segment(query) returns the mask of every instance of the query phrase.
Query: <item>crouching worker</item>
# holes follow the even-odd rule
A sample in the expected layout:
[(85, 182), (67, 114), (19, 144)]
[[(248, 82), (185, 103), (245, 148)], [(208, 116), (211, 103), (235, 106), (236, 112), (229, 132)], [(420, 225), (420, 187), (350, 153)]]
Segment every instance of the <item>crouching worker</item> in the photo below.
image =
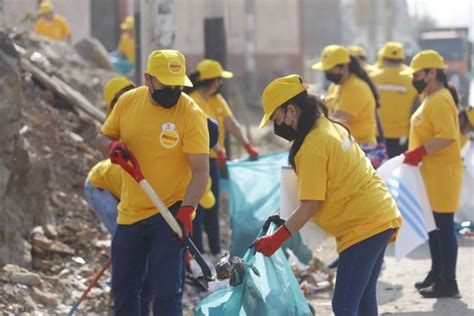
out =
[[(183, 87), (192, 84), (185, 74), (185, 58), (180, 52), (173, 50), (159, 50), (151, 53), (148, 58), (145, 85), (128, 92), (120, 97), (116, 106), (101, 129), (97, 139), (98, 147), (103, 153), (110, 155), (112, 163), (117, 163), (114, 158), (117, 152), (126, 157), (130, 152), (136, 156), (145, 177), (163, 202), (182, 225), (185, 234), (192, 235), (192, 218), (196, 207), (206, 188), (209, 176), (209, 135), (207, 127), (206, 116), (190, 97), (181, 92)], [(153, 292), (153, 315), (182, 315), (182, 295), (184, 268), (183, 259), (183, 246), (166, 222), (140, 187), (131, 176), (124, 173), (121, 198), (118, 208), (118, 224), (112, 243), (112, 290), (114, 298), (114, 315), (140, 315), (140, 299), (139, 295), (142, 278), (147, 262), (150, 268), (149, 274)]]
[(275, 79), (267, 86), (262, 95), (264, 114), (260, 127), (265, 126), (269, 121), (273, 121), (275, 134), (289, 141), (293, 141), (289, 155), (289, 161), (298, 176), (298, 195), (300, 203), (286, 222), (272, 234), (258, 238), (254, 243), (256, 251), (260, 252), (266, 256), (270, 256), (293, 234), (299, 231), (307, 221), (312, 220), (324, 230), (336, 238), (339, 255), (338, 272), (332, 304), (335, 315), (377, 315), (376, 285), (387, 244), (394, 241), (402, 221), (401, 216), (383, 181), (377, 175), (369, 162), (345, 126), (329, 118), (326, 107), (316, 96), (309, 94), (299, 75), (291, 75)]

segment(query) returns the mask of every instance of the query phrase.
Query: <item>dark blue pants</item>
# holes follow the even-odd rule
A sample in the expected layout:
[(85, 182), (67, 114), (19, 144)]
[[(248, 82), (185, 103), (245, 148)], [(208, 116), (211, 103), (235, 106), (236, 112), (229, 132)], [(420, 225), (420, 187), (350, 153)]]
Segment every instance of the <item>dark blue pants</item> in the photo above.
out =
[(458, 247), (454, 223), (454, 213), (441, 213), (433, 212), (437, 230), (433, 231), (429, 233), (429, 245), (432, 262), (431, 270), (442, 279), (447, 280), (456, 280), (456, 267)]
[(209, 162), (210, 170), (210, 174), (212, 181), (212, 185), (211, 189), (216, 199), (215, 205), (209, 209), (205, 209), (201, 206), (198, 207), (196, 216), (193, 222), (193, 240), (198, 249), (202, 252), (204, 252), (202, 239), (203, 229), (204, 229), (207, 235), (210, 249), (212, 254), (219, 254), (221, 250), (220, 244), (219, 227), (219, 177), (217, 163), (216, 159), (211, 158)]
[[(114, 315), (142, 315), (140, 293), (146, 267), (148, 263), (148, 276), (153, 296), (153, 315), (182, 315), (182, 295), (184, 268), (183, 259), (183, 247), (175, 237), (171, 229), (159, 213), (149, 218), (130, 225), (118, 225), (112, 241), (112, 291), (114, 298)], [(180, 203), (176, 203), (169, 209), (174, 215), (178, 211)]]
[(385, 250), (390, 239), (393, 234), (393, 228), (385, 231), (360, 242), (339, 253), (339, 260), (334, 295), (332, 301), (333, 311), (336, 316), (377, 316), (378, 312), (376, 296), (376, 284), (383, 261)]

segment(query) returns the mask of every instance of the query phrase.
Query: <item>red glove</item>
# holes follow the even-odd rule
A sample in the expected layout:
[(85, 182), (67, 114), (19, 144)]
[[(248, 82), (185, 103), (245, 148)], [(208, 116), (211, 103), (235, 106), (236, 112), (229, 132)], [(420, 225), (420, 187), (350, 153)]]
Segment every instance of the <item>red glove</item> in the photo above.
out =
[(252, 144), (248, 143), (244, 145), (244, 147), (250, 156), (255, 159), (258, 158), (259, 154), (259, 152)]
[(274, 254), (274, 253), (287, 239), (291, 237), (291, 234), (285, 225), (281, 225), (275, 232), (270, 235), (268, 235), (258, 238), (255, 242), (255, 250), (261, 253), (266, 256), (270, 256)]
[(224, 169), (226, 164), (227, 158), (226, 153), (222, 150), (220, 150), (216, 152), (217, 156), (217, 163), (218, 167), (220, 170)]
[(130, 157), (128, 148), (121, 142), (118, 140), (114, 140), (109, 146), (108, 154), (110, 159), (112, 163), (117, 164), (118, 164), (117, 160), (116, 159), (117, 154), (121, 154), (121, 155), (124, 159), (128, 161)]
[(195, 209), (194, 207), (190, 206), (181, 206), (176, 216), (176, 218), (182, 225), (184, 234), (192, 236), (193, 230), (192, 215)]
[(403, 163), (414, 166), (416, 166), (421, 162), (423, 158), (427, 153), (427, 152), (424, 146), (422, 145), (415, 149), (410, 151), (406, 151), (404, 154), (405, 157)]

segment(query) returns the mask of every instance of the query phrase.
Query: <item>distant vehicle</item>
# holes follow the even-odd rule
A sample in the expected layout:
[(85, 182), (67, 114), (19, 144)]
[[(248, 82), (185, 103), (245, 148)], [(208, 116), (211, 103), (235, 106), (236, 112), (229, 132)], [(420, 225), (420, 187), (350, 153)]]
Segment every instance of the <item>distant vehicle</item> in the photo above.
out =
[(462, 105), (467, 105), (469, 99), (471, 75), (471, 64), (472, 44), (469, 40), (468, 34), (469, 28), (437, 28), (421, 32), (419, 38), (419, 43), (422, 49), (432, 49), (437, 51), (444, 57), (447, 68), (448, 78), (457, 89), (462, 96), (461, 101)]

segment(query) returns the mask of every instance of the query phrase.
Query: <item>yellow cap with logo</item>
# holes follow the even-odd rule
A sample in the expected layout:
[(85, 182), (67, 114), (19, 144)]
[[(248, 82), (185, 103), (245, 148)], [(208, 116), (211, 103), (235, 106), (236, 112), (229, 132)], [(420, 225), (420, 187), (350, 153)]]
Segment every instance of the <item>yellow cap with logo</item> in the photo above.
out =
[(206, 190), (199, 203), (201, 206), (207, 209), (208, 209), (212, 208), (215, 204), (216, 203), (216, 199), (211, 189), (212, 185), (212, 180), (213, 179), (209, 178)]
[(275, 110), (284, 103), (307, 89), (307, 87), (303, 84), (300, 76), (295, 74), (287, 76), (278, 78), (273, 80), (264, 90), (262, 94), (262, 100), (264, 112), (264, 115), (260, 124), (259, 128), (263, 128), (267, 124)]
[(120, 91), (127, 87), (131, 86), (135, 86), (133, 82), (131, 81), (126, 77), (117, 77), (108, 81), (104, 87), (104, 90), (103, 94), (107, 107), (106, 113), (106, 117), (108, 117), (112, 109), (111, 104), (113, 100)]
[(444, 69), (445, 67), (444, 62), (444, 58), (437, 52), (433, 50), (424, 50), (414, 56), (409, 67), (405, 69), (400, 72), (402, 74), (412, 74), (417, 72), (423, 69), (432, 69), (430, 68), (439, 69)]
[(329, 45), (324, 48), (321, 54), (320, 62), (313, 65), (311, 68), (325, 71), (330, 69), (337, 65), (342, 64), (346, 64), (350, 62), (350, 57), (349, 50), (343, 46), (335, 45)]
[(348, 50), (350, 55), (357, 57), (361, 57), (364, 58), (368, 55), (363, 47), (354, 45), (355, 46), (351, 46), (347, 47)]
[(202, 61), (197, 65), (197, 70), (199, 73), (199, 80), (204, 80), (218, 78), (231, 78), (233, 77), (233, 73), (228, 71), (223, 70), (222, 66), (218, 61), (209, 59), (206, 59)]
[(53, 12), (53, 7), (51, 3), (47, 1), (42, 1), (38, 8), (38, 14), (45, 14)]
[(192, 87), (193, 85), (189, 78), (186, 75), (185, 56), (177, 50), (154, 50), (148, 57), (147, 70), (148, 74), (157, 78), (162, 84), (170, 86), (185, 86)]
[(122, 30), (129, 30), (134, 29), (135, 25), (134, 17), (130, 16), (127, 16), (123, 22), (122, 22), (120, 26)]
[(401, 60), (403, 60), (405, 57), (403, 44), (398, 42), (387, 42), (384, 46), (381, 54), (383, 58)]

